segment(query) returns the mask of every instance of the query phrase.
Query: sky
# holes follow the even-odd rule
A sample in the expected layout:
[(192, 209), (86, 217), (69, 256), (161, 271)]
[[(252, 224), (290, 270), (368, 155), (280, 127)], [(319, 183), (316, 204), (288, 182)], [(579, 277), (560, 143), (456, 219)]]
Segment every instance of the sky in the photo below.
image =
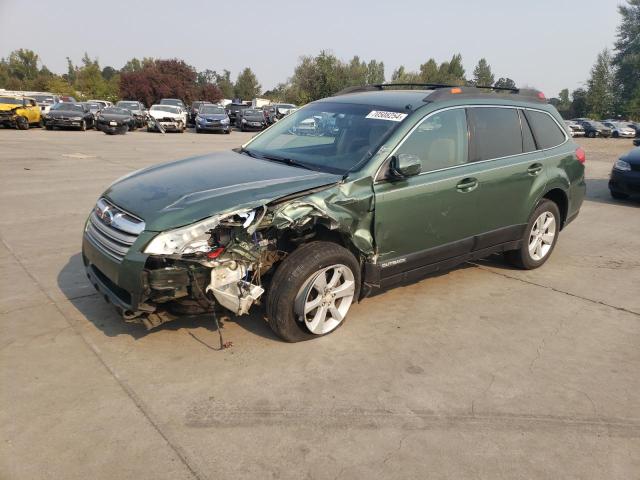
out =
[(616, 6), (626, 0), (459, 0), (455, 1), (413, 0), (326, 0), (311, 2), (300, 0), (245, 0), (241, 1), (169, 0), (0, 0), (0, 57), (6, 57), (13, 49), (24, 48), (34, 50), (49, 69), (57, 73), (66, 73), (66, 56), (78, 64), (85, 52), (99, 59), (100, 65), (121, 68), (131, 57), (180, 58), (200, 70), (231, 70), (233, 79), (247, 65), (255, 71), (264, 91), (289, 78), (302, 55), (316, 55), (322, 50), (330, 51), (345, 61), (356, 55), (367, 61), (373, 59), (384, 61), (387, 80), (400, 64), (413, 71), (432, 56), (440, 63), (461, 52), (468, 79), (480, 58), (487, 58), (497, 79), (502, 76), (513, 78), (518, 85), (536, 87), (552, 97), (564, 88), (574, 89), (583, 86), (599, 51), (613, 46), (619, 19)]

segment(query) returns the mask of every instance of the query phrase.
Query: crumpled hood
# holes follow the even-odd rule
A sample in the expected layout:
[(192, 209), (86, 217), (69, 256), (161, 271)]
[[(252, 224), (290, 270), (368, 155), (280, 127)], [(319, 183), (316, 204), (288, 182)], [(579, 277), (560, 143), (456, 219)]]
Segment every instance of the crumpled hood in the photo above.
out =
[(183, 115), (183, 114), (179, 113), (175, 113), (164, 111), (157, 110), (153, 111), (149, 111), (149, 115), (153, 117), (154, 118), (160, 118), (158, 119), (167, 118), (182, 119)]
[(22, 108), (24, 107), (20, 105), (10, 104), (0, 104), (0, 111), (9, 111)]
[(157, 165), (136, 172), (119, 180), (109, 187), (104, 195), (115, 204), (143, 219), (148, 231), (162, 231), (186, 225), (216, 214), (264, 204), (281, 197), (306, 190), (336, 183), (342, 179), (340, 175), (317, 172), (289, 165), (254, 158), (231, 151), (226, 151)]

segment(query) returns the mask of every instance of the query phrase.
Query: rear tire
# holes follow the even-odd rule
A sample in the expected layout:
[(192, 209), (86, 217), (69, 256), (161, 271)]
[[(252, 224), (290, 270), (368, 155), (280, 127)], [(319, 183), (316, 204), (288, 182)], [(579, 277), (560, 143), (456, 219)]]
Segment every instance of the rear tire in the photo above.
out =
[(528, 270), (537, 268), (543, 265), (551, 255), (558, 239), (561, 223), (561, 218), (558, 206), (553, 202), (547, 199), (543, 199), (538, 205), (532, 214), (526, 228), (522, 241), (522, 245), (519, 249), (505, 252), (505, 258), (511, 264), (519, 268)]
[[(358, 299), (360, 287), (360, 266), (352, 253), (340, 245), (331, 242), (315, 241), (302, 246), (286, 257), (274, 274), (267, 297), (266, 308), (268, 322), (273, 331), (282, 339), (289, 342), (296, 342), (316, 338), (332, 332), (344, 324), (348, 310), (354, 301)], [(320, 296), (317, 284), (323, 274), (326, 294)], [(332, 287), (334, 273), (337, 279)], [(316, 301), (315, 306), (303, 314)], [(318, 333), (311, 333), (313, 328)], [(328, 302), (325, 307), (325, 296)], [(319, 329), (319, 322), (323, 322)]]
[(619, 134), (618, 132), (614, 132), (612, 136), (614, 137), (612, 138), (619, 138)]

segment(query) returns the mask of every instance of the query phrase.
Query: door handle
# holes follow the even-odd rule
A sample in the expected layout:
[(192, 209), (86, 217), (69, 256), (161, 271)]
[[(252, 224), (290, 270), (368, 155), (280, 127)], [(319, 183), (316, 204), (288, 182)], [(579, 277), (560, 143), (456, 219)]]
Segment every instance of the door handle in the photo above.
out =
[(527, 172), (530, 175), (536, 176), (537, 175), (542, 171), (543, 167), (543, 165), (539, 163), (534, 163), (528, 167)]
[(477, 178), (469, 177), (461, 180), (456, 186), (457, 190), (463, 193), (469, 192), (477, 188), (478, 184)]

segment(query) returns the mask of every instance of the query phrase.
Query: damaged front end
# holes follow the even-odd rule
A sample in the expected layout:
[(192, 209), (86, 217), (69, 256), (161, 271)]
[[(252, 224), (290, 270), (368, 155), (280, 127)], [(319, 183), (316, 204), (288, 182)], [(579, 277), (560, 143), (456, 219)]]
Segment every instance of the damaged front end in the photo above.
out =
[(149, 329), (187, 314), (198, 314), (210, 311), (218, 304), (238, 316), (247, 314), (253, 305), (261, 302), (268, 282), (279, 262), (302, 243), (329, 236), (349, 247), (363, 261), (374, 253), (371, 228), (373, 206), (371, 195), (354, 196), (354, 191), (363, 191), (351, 185), (341, 184), (332, 188), (323, 187), (315, 191), (280, 199), (267, 205), (253, 206), (207, 219), (193, 225), (161, 233), (151, 240), (143, 252), (148, 254), (143, 275), (144, 290), (139, 307), (135, 312), (125, 312), (124, 316), (127, 321), (142, 323)]

